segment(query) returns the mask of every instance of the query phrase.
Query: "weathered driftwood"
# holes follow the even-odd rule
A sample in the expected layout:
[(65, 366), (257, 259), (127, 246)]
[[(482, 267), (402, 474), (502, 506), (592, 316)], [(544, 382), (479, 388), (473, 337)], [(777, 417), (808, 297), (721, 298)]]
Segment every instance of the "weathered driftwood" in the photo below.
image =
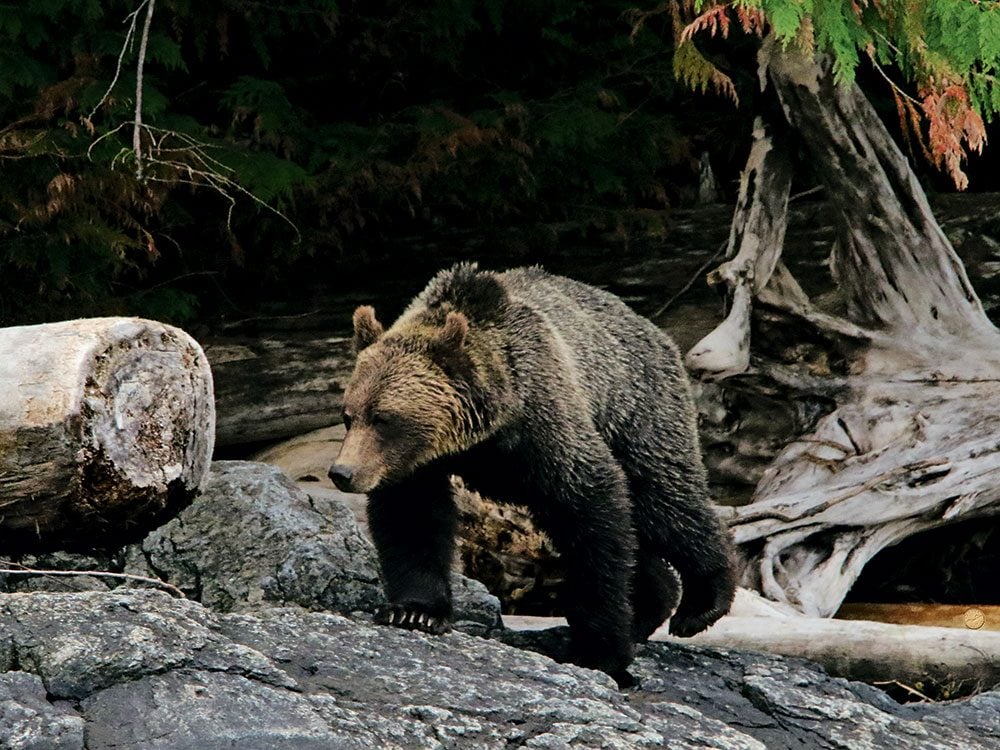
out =
[(350, 337), (296, 338), (292, 339), (240, 337), (215, 340), (204, 348), (214, 373), (217, 411), (216, 440), (219, 447), (277, 440), (303, 434), (309, 431), (339, 423), (343, 390), (353, 369), (354, 359)]
[(113, 547), (137, 539), (187, 505), (206, 475), (213, 449), (214, 415), (211, 372), (200, 346), (180, 329), (141, 319), (107, 318), (0, 329), (0, 551), (5, 555), (65, 548)]
[(558, 595), (563, 583), (565, 571), (552, 541), (536, 528), (526, 509), (517, 506), (501, 505), (468, 490), (457, 483), (456, 502), (459, 514), (457, 550), (462, 572), (484, 583), (490, 591), (500, 598), (505, 612), (548, 612), (561, 609)]
[(315, 430), (283, 441), (251, 454), (249, 460), (267, 463), (278, 467), (294, 481), (306, 484), (318, 482), (329, 488), (334, 488), (327, 474), (330, 466), (334, 463), (342, 445), (346, 432), (345, 426), (340, 424)]
[(1000, 606), (994, 605), (968, 606), (964, 605), (913, 603), (847, 603), (840, 608), (836, 617), (843, 620), (863, 620), (887, 623), (957, 628), (962, 629), (1000, 631)]
[[(1000, 685), (1000, 632), (861, 621), (851, 621), (805, 617), (778, 619), (763, 617), (730, 617), (721, 619), (715, 626), (687, 641), (696, 645), (751, 650), (804, 658), (819, 663), (832, 675), (869, 682), (896, 681), (908, 685), (933, 685), (946, 692), (968, 694)], [(664, 628), (653, 635), (653, 640), (674, 640)]]
[(750, 323), (751, 301), (768, 283), (779, 261), (787, 224), (787, 209), (792, 170), (787, 154), (765, 132), (763, 122), (759, 119), (755, 122), (753, 146), (741, 179), (741, 189), (728, 243), (727, 260), (709, 275), (709, 284), (726, 283), (732, 291), (729, 312), (724, 322), (692, 348), (685, 357), (685, 364), (691, 372), (707, 380), (713, 380), (744, 372), (750, 363)]
[[(866, 563), (880, 550), (917, 532), (961, 520), (1000, 513), (1000, 403), (995, 399), (1000, 378), (1000, 335), (987, 318), (960, 261), (937, 223), (906, 161), (857, 87), (837, 87), (828, 69), (790, 49), (784, 50), (766, 48), (764, 61), (790, 123), (809, 137), (803, 143), (841, 218), (831, 268), (838, 288), (819, 302), (812, 301), (762, 242), (730, 248), (745, 268), (773, 267), (766, 285), (755, 288), (754, 357), (742, 355), (751, 334), (749, 313), (723, 324), (692, 350), (689, 358), (708, 379), (729, 377), (733, 387), (812, 404), (814, 428), (785, 447), (764, 473), (750, 504), (728, 509), (727, 516), (743, 556), (743, 583), (812, 615), (832, 616)], [(742, 204), (735, 221), (761, 225), (741, 232), (743, 237), (773, 234), (785, 218), (769, 210), (747, 211), (756, 202), (780, 207), (787, 184), (752, 173), (751, 198)], [(737, 300), (748, 296), (745, 274), (719, 274)], [(733, 362), (747, 362), (743, 373), (734, 378)], [(716, 351), (706, 356), (706, 340)]]
[[(777, 611), (766, 614), (748, 612), (739, 606), (750, 599), (744, 591), (734, 604), (735, 614), (724, 616), (708, 630), (688, 639), (679, 639), (669, 634), (666, 625), (657, 630), (650, 639), (728, 649), (740, 649), (808, 659), (819, 663), (833, 676), (876, 683), (901, 683), (906, 686), (920, 686), (933, 695), (968, 695), (1000, 684), (1000, 632), (993, 631), (892, 624), (879, 622), (836, 620), (785, 614)], [(511, 630), (538, 630), (567, 624), (563, 618), (505, 615), (502, 622)]]

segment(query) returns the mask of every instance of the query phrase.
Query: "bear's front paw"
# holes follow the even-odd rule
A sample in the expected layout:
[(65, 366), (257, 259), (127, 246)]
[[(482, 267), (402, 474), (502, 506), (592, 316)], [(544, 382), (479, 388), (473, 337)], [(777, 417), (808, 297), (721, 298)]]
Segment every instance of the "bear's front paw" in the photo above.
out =
[(417, 605), (389, 605), (378, 610), (375, 615), (375, 621), (380, 624), (392, 625), (401, 628), (417, 630), (435, 635), (445, 634), (451, 630), (451, 624), (447, 617), (437, 616), (430, 614)]

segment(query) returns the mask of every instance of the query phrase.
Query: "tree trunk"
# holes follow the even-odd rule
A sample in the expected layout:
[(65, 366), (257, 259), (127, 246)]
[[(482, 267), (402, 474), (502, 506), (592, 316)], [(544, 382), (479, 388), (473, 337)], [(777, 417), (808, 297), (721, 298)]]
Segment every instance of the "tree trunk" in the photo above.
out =
[(343, 390), (353, 370), (354, 358), (350, 337), (325, 337), (310, 339), (243, 338), (217, 340), (207, 345), (205, 352), (211, 364), (216, 384), (215, 393), (218, 416), (216, 431), (217, 446), (222, 447), (283, 439), (340, 423)]
[(726, 283), (731, 291), (731, 304), (726, 320), (688, 352), (684, 362), (690, 371), (706, 380), (716, 380), (744, 372), (750, 362), (750, 318), (752, 298), (768, 284), (778, 264), (786, 230), (789, 191), (792, 177), (791, 164), (782, 144), (776, 144), (766, 131), (760, 118), (755, 121), (753, 146), (741, 178), (740, 193), (731, 227), (726, 256), (728, 260), (708, 276), (710, 285)]
[(188, 504), (208, 471), (214, 441), (214, 408), (211, 372), (200, 346), (183, 331), (158, 323), (137, 319), (109, 318), (0, 329), (0, 504), (0, 555), (61, 549), (114, 548), (138, 539)]
[[(735, 325), (731, 317), (690, 352), (688, 360), (710, 378), (728, 378), (734, 388), (764, 392), (812, 406), (814, 428), (787, 445), (764, 474), (749, 505), (730, 509), (729, 521), (743, 556), (743, 582), (773, 599), (791, 604), (807, 614), (832, 616), (866, 563), (881, 549), (917, 532), (968, 518), (1000, 514), (1000, 404), (995, 397), (1000, 375), (1000, 335), (987, 318), (957, 256), (935, 220), (911, 169), (857, 86), (836, 86), (828, 66), (803, 57), (795, 50), (766, 44), (761, 58), (783, 107), (839, 214), (838, 240), (830, 261), (837, 289), (812, 301), (779, 262), (768, 257), (775, 249), (760, 243), (746, 251), (742, 267), (774, 267), (765, 285), (754, 286), (755, 316), (743, 312)], [(716, 348), (715, 361), (732, 362), (753, 335), (753, 357), (736, 378), (732, 368), (705, 368), (705, 340)], [(744, 202), (781, 206), (785, 183), (773, 179), (774, 190), (758, 189)], [(739, 275), (718, 274), (732, 289), (734, 311), (747, 286)], [(774, 234), (774, 211), (759, 211), (768, 223), (751, 220), (758, 227), (742, 234)], [(817, 413), (818, 398), (828, 403)]]

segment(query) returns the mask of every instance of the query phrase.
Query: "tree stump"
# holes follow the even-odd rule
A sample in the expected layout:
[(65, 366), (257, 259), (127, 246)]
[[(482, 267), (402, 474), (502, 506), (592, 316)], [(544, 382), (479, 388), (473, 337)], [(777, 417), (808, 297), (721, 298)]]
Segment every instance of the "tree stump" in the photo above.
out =
[(201, 347), (183, 331), (163, 324), (139, 319), (104, 318), (0, 329), (0, 508), (0, 554), (8, 555), (64, 549), (112, 548), (137, 540), (188, 504), (207, 474), (213, 449), (215, 414), (211, 372)]

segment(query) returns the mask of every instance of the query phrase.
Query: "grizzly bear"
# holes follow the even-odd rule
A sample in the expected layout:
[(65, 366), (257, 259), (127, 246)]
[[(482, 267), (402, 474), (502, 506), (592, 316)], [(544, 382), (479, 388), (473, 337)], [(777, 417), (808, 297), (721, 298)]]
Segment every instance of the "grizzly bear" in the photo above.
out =
[[(690, 387), (676, 346), (663, 332), (608, 292), (531, 267), (493, 273), (464, 263), (438, 274), (387, 331), (368, 305), (354, 311), (355, 370), (343, 398), (346, 438), (329, 476), (341, 490), (368, 493), (368, 521), (379, 554), (388, 605), (376, 615), (380, 622), (437, 634), (448, 630), (451, 613), (450, 571), (457, 523), (450, 476), (493, 500), (526, 506), (541, 529), (548, 533), (566, 563), (565, 613), (570, 626), (570, 661), (603, 670), (626, 685), (635, 642), (644, 640), (672, 614), (669, 632), (686, 637), (702, 631), (730, 609), (735, 584), (730, 541), (710, 505)], [(674, 570), (682, 583), (679, 597)]]

